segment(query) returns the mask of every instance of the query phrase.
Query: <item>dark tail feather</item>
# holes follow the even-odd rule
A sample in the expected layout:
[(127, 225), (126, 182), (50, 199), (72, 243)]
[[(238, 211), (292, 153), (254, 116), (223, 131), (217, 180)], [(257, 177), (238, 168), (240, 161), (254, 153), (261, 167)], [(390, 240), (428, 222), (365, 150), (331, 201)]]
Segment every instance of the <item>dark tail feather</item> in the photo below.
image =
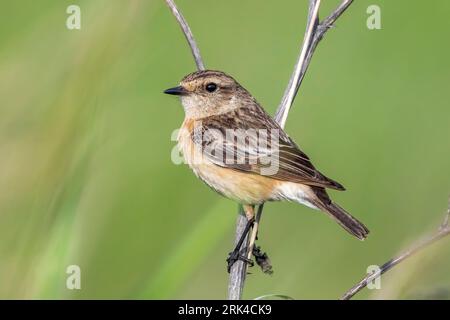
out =
[(338, 205), (331, 200), (326, 191), (324, 187), (311, 187), (311, 191), (313, 192), (315, 197), (311, 202), (313, 204), (333, 218), (341, 226), (351, 234), (358, 238), (358, 239), (363, 240), (368, 236), (369, 230), (359, 221), (351, 215)]
[(361, 240), (364, 240), (368, 235), (369, 231), (364, 225), (364, 224), (359, 221), (351, 215), (338, 205), (332, 202), (324, 205), (323, 210), (327, 213), (343, 227), (343, 228), (356, 237)]

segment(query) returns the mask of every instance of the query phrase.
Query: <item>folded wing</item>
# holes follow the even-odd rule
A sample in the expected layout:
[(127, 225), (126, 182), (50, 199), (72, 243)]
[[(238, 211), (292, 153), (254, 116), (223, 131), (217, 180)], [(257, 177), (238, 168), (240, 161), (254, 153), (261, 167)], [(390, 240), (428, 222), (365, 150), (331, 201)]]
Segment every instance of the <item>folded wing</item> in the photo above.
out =
[(313, 165), (310, 160), (288, 136), (283, 130), (263, 109), (256, 104), (247, 107), (238, 109), (225, 114), (216, 115), (200, 120), (192, 134), (192, 138), (198, 148), (202, 148), (203, 156), (216, 165), (251, 174), (264, 175), (274, 179), (341, 190), (345, 190), (342, 185), (320, 173)]

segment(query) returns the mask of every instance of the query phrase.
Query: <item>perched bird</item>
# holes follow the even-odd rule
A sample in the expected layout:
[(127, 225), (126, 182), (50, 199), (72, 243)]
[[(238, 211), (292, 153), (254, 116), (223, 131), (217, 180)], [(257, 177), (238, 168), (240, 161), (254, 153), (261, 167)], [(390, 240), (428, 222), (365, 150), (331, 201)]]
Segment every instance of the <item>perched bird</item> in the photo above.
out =
[(178, 144), (185, 160), (197, 176), (215, 191), (242, 204), (249, 221), (254, 215), (254, 206), (265, 202), (282, 200), (293, 201), (324, 212), (350, 233), (362, 241), (370, 233), (363, 224), (330, 199), (325, 189), (345, 190), (342, 185), (319, 172), (313, 165), (309, 158), (259, 104), (246, 89), (230, 76), (220, 71), (205, 70), (192, 73), (184, 77), (179, 86), (165, 90), (165, 94), (179, 95), (185, 112), (185, 118), (178, 136)]

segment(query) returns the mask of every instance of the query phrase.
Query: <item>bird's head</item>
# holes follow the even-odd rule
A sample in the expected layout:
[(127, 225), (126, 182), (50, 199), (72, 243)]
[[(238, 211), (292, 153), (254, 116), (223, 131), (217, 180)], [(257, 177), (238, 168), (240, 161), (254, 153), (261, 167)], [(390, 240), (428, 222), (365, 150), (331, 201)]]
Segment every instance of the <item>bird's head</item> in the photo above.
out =
[(184, 77), (181, 81), (179, 86), (165, 90), (164, 93), (180, 96), (187, 118), (198, 119), (228, 112), (240, 107), (250, 95), (234, 78), (220, 71), (205, 70), (192, 73)]

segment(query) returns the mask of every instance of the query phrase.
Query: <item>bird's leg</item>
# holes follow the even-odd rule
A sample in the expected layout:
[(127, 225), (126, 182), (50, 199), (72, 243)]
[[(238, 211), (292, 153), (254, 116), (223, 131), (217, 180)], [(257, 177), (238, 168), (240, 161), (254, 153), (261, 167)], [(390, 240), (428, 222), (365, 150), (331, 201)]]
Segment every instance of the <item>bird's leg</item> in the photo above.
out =
[[(250, 236), (249, 245), (247, 255), (247, 259), (250, 259), (253, 253), (253, 250), (258, 233), (259, 222), (262, 211), (263, 205), (259, 205), (258, 210), (256, 217), (254, 224), (253, 222), (252, 232)], [(253, 213), (253, 218), (254, 216), (254, 211)]]
[(232, 252), (230, 252), (229, 256), (226, 260), (228, 264), (227, 269), (229, 273), (232, 266), (236, 261), (241, 260), (253, 266), (253, 262), (250, 258), (251, 256), (247, 258), (245, 255), (241, 254), (241, 249), (242, 245), (255, 221), (254, 214), (254, 207), (252, 206), (244, 205), (243, 207), (248, 221), (246, 226), (236, 246)]

